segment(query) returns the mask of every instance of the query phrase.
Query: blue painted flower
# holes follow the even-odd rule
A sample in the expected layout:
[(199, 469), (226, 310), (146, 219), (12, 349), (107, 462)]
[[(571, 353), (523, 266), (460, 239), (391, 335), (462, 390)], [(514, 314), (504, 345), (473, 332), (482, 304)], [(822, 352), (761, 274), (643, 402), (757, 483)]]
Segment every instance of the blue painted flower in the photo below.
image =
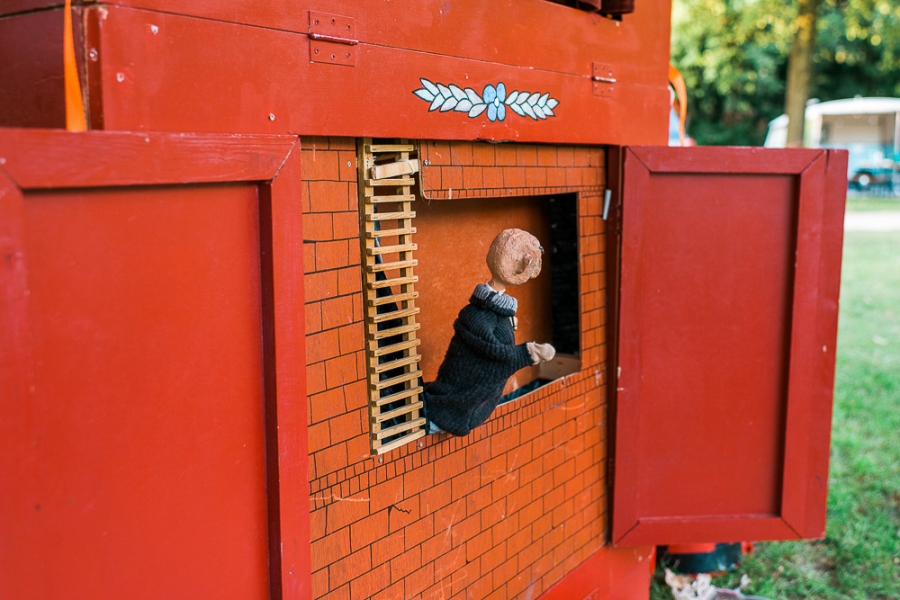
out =
[(487, 104), (487, 113), (489, 121), (504, 121), (506, 114), (506, 108), (504, 103), (506, 99), (506, 90), (505, 86), (501, 81), (495, 89), (493, 85), (488, 84), (484, 89), (482, 97), (483, 101)]

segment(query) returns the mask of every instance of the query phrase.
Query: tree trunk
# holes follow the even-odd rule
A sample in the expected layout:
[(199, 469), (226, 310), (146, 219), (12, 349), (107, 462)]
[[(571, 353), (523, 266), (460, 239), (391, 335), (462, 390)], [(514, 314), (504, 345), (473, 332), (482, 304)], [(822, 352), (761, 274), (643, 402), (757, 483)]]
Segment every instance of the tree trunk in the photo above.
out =
[(788, 65), (786, 89), (785, 112), (789, 118), (787, 137), (787, 146), (802, 146), (806, 104), (809, 98), (813, 68), (812, 63), (812, 55), (815, 44), (816, 24), (816, 16), (819, 0), (799, 0), (799, 7), (796, 23), (797, 27), (793, 40)]

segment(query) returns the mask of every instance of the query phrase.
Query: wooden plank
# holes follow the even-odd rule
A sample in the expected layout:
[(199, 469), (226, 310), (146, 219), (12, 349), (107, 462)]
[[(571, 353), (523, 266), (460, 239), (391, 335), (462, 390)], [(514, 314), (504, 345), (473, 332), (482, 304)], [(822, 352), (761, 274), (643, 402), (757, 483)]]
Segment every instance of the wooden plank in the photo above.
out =
[(417, 249), (417, 244), (403, 244), (401, 245), (378, 247), (367, 249), (367, 255), (379, 255), (413, 251)]
[(386, 444), (380, 446), (375, 450), (375, 454), (383, 454), (396, 448), (412, 442), (426, 435), (424, 429), (413, 432), (409, 435), (403, 437)]
[(409, 194), (400, 194), (398, 195), (390, 195), (368, 196), (367, 199), (370, 203), (376, 204), (393, 203), (402, 203), (415, 201), (415, 195)]
[(416, 395), (422, 392), (423, 388), (420, 386), (407, 389), (397, 393), (379, 399), (375, 402), (376, 406), (381, 406)]
[(379, 364), (372, 369), (373, 373), (379, 374), (385, 372), (408, 365), (415, 364), (421, 360), (421, 355), (416, 354), (399, 359)]
[(384, 330), (379, 330), (372, 335), (372, 339), (377, 340), (387, 338), (418, 330), (422, 324), (416, 323), (411, 323), (395, 328)]
[(366, 236), (373, 238), (390, 237), (404, 235), (411, 235), (417, 232), (416, 227), (404, 227), (395, 229), (379, 230), (370, 232), (366, 232)]
[(406, 277), (401, 277), (372, 282), (367, 284), (370, 290), (396, 286), (418, 282), (418, 276), (408, 276)]
[(417, 159), (411, 160), (404, 160), (382, 165), (378, 165), (371, 168), (371, 179), (377, 180), (411, 174), (415, 173), (419, 171), (419, 163)]
[(412, 178), (407, 178), (396, 178), (380, 180), (366, 180), (366, 185), (373, 187), (407, 186), (413, 186), (416, 181)]
[(399, 152), (412, 152), (416, 148), (411, 144), (373, 144), (365, 146), (367, 152), (374, 154), (392, 152), (390, 153)]
[(379, 440), (407, 431), (416, 427), (424, 426), (425, 422), (425, 418), (419, 418), (382, 430), (374, 434), (374, 437)]
[(373, 351), (372, 355), (376, 357), (387, 355), (417, 346), (422, 342), (418, 339), (413, 339), (388, 346), (380, 347)]
[(379, 390), (407, 381), (414, 380), (422, 375), (422, 371), (418, 370), (416, 371), (411, 371), (392, 378), (379, 381), (373, 386), (375, 389)]
[(387, 263), (367, 265), (367, 271), (371, 273), (401, 269), (416, 266), (419, 262), (415, 259), (410, 260)]
[(375, 221), (398, 220), (415, 218), (416, 214), (414, 211), (406, 211), (402, 212), (372, 213), (366, 214), (366, 221)]
[(405, 293), (382, 297), (368, 300), (368, 306), (379, 306), (395, 302), (402, 302), (418, 298), (419, 293), (415, 291)]
[(406, 405), (390, 411), (382, 413), (378, 416), (375, 422), (380, 424), (387, 420), (408, 414), (423, 408), (423, 403), (419, 401), (412, 404)]
[(378, 323), (394, 319), (400, 319), (418, 314), (420, 310), (417, 306), (388, 313), (379, 314), (370, 321), (373, 323)]

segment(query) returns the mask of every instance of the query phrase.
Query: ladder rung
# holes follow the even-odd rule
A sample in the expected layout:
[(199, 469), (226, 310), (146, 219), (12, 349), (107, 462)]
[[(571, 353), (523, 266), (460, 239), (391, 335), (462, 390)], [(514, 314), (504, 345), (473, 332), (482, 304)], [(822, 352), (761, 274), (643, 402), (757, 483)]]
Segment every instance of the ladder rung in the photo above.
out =
[(388, 287), (398, 286), (406, 284), (414, 283), (418, 281), (418, 276), (409, 276), (407, 277), (402, 277), (371, 282), (370, 281), (367, 285), (369, 289), (376, 289)]
[(376, 401), (376, 405), (380, 407), (380, 406), (417, 395), (421, 393), (423, 389), (421, 386), (416, 386), (391, 395), (380, 398)]
[(370, 180), (367, 181), (367, 185), (374, 187), (405, 186), (411, 186), (415, 184), (415, 180), (411, 178), (403, 177), (404, 178), (392, 179)]
[(419, 370), (406, 373), (392, 378), (379, 381), (374, 387), (379, 390), (404, 382), (417, 379), (423, 372)]
[(420, 329), (421, 323), (413, 323), (410, 324), (390, 329), (377, 331), (372, 337), (372, 339), (379, 340), (399, 335)]
[(395, 302), (402, 302), (418, 298), (419, 293), (415, 291), (406, 293), (371, 299), (367, 302), (369, 306), (379, 306)]
[(382, 247), (368, 248), (366, 251), (368, 255), (378, 255), (396, 253), (413, 251), (417, 249), (417, 244), (402, 244), (404, 245), (386, 246)]
[(388, 313), (383, 313), (372, 317), (372, 322), (377, 324), (389, 320), (402, 318), (418, 314), (420, 309), (417, 307), (413, 307), (395, 311)]
[(373, 373), (378, 374), (405, 366), (417, 363), (421, 360), (421, 355), (415, 354), (392, 361), (379, 364), (372, 369)]
[(413, 144), (372, 144), (366, 146), (366, 149), (373, 154), (377, 153), (396, 152), (412, 152), (414, 148)]
[(385, 271), (401, 269), (417, 266), (418, 262), (415, 258), (410, 260), (387, 263), (375, 264), (367, 265), (367, 271), (371, 273), (382, 271)]
[(378, 357), (402, 351), (417, 346), (421, 343), (421, 339), (413, 339), (387, 346), (376, 348), (372, 353), (373, 356)]
[(421, 401), (408, 405), (383, 413), (372, 418), (372, 422), (380, 424), (387, 420), (413, 412), (422, 408), (423, 403)]
[(382, 196), (370, 196), (366, 197), (366, 202), (371, 204), (392, 203), (411, 202), (415, 201), (415, 195), (384, 195)]
[(387, 444), (381, 445), (374, 448), (373, 452), (378, 455), (383, 454), (425, 436), (426, 434), (424, 429), (420, 429)]
[(366, 221), (376, 221), (395, 220), (410, 219), (415, 218), (416, 214), (415, 211), (406, 211), (402, 212), (371, 213), (366, 214)]
[(425, 418), (418, 418), (380, 431), (373, 435), (374, 437), (379, 440), (416, 428), (425, 424)]
[(408, 228), (403, 228), (382, 230), (366, 232), (366, 236), (373, 238), (390, 237), (404, 235), (410, 235), (416, 233), (416, 227), (410, 227)]

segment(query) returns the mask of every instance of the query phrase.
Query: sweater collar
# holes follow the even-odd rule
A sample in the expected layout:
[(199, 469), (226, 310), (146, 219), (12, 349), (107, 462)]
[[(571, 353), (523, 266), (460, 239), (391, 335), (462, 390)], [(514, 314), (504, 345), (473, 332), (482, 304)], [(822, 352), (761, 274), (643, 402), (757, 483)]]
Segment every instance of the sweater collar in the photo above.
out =
[(484, 308), (487, 308), (502, 316), (511, 316), (515, 315), (517, 308), (517, 300), (513, 297), (507, 294), (501, 294), (484, 284), (478, 284), (473, 293), (470, 302)]

